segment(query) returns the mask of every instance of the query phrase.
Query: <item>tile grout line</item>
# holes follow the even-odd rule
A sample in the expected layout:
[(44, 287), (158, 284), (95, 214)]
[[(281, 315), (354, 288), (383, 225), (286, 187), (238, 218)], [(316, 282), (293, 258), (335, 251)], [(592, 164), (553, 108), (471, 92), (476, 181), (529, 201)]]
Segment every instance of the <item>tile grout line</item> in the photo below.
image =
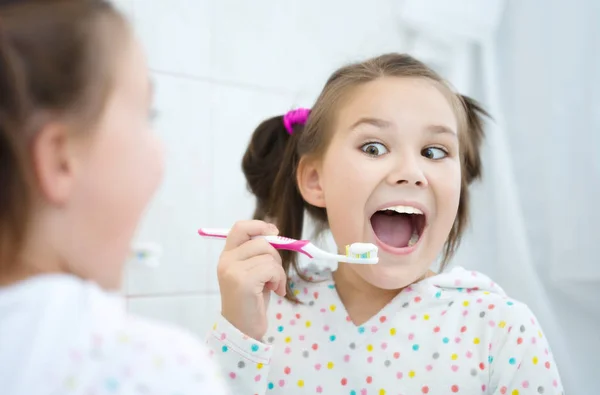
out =
[[(209, 37), (209, 71), (213, 76), (216, 64), (215, 59), (217, 54), (216, 49), (215, 23), (216, 19), (216, 7), (214, 2), (210, 2), (208, 6), (210, 18), (209, 25), (210, 36)], [(214, 85), (219, 83), (215, 81), (211, 81), (209, 77), (206, 82), (210, 82), (209, 89), (209, 112), (208, 116), (209, 130), (215, 130), (216, 89)], [(215, 163), (215, 155), (214, 150), (209, 150), (211, 171), (210, 174), (210, 181), (211, 191), (215, 191), (215, 179), (214, 175)], [(206, 219), (208, 224), (214, 222), (214, 211), (216, 200), (216, 194), (210, 193), (210, 198), (209, 202), (210, 208)], [(208, 267), (205, 267), (205, 275), (204, 282), (205, 292), (211, 293), (215, 293), (210, 280), (211, 278)], [(209, 257), (213, 257), (214, 247), (213, 243), (208, 243), (206, 252)], [(211, 147), (215, 140), (214, 133), (209, 133)], [(216, 293), (220, 295), (217, 287)]]
[(173, 292), (153, 293), (144, 293), (123, 295), (127, 300), (136, 299), (143, 299), (166, 298), (184, 297), (195, 296), (218, 296), (219, 294), (218, 292), (210, 291), (177, 291)]
[(282, 95), (302, 95), (307, 94), (307, 92), (301, 91), (296, 91), (282, 88), (268, 87), (242, 82), (231, 80), (218, 79), (210, 77), (195, 76), (193, 75), (177, 72), (168, 71), (150, 68), (151, 72), (160, 75), (184, 79), (187, 79), (199, 82), (203, 82), (217, 84), (230, 87), (240, 88), (248, 90), (253, 90), (261, 92)]

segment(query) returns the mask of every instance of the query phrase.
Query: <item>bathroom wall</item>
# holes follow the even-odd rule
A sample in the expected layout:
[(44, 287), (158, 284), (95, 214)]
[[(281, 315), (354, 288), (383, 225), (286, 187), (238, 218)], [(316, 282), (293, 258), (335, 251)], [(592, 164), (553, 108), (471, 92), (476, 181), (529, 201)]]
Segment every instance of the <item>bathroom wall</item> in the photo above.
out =
[[(502, 0), (475, 7), (461, 7), (431, 0), (326, 0), (285, 1), (265, 0), (116, 0), (129, 16), (146, 49), (156, 88), (157, 130), (166, 145), (166, 177), (144, 220), (136, 241), (157, 243), (164, 251), (159, 267), (151, 269), (132, 262), (128, 265), (124, 289), (132, 312), (180, 324), (203, 336), (220, 309), (215, 271), (222, 242), (201, 240), (196, 233), (197, 227), (227, 227), (252, 213), (253, 201), (246, 191), (240, 167), (241, 155), (255, 126), (265, 118), (301, 105), (310, 106), (328, 75), (341, 64), (388, 51), (406, 51), (422, 59), (451, 80), (458, 89), (488, 103), (498, 101), (492, 112), (498, 126), (490, 131), (484, 152), (485, 178), (473, 191), (473, 220), (455, 262), (491, 275), (511, 296), (528, 304), (544, 326), (561, 369), (567, 392), (582, 393), (591, 388), (599, 343), (592, 334), (600, 316), (594, 296), (598, 275), (596, 234), (591, 227), (598, 213), (593, 202), (598, 193), (593, 139), (599, 126), (594, 83), (598, 81), (598, 33), (598, 1), (590, 0), (569, 3), (554, 1), (540, 8), (541, 0), (509, 3), (499, 32), (481, 35), (498, 38), (497, 51), (484, 51), (459, 37), (468, 35), (469, 27), (439, 10), (470, 18), (476, 8), (493, 7)], [(477, 17), (471, 27), (492, 31), (479, 23), (486, 19)], [(501, 100), (489, 100), (494, 87), (501, 93)], [(424, 11), (406, 19), (406, 9)], [(496, 61), (482, 62), (489, 53), (495, 53)], [(409, 20), (420, 34), (410, 34)], [(459, 35), (439, 33), (456, 28)], [(399, 15), (404, 6), (404, 23)], [(476, 0), (464, 0), (474, 6)]]
[(240, 164), (242, 154), (254, 127), (264, 118), (284, 112), (296, 106), (310, 106), (330, 73), (344, 63), (388, 51), (402, 51), (406, 41), (398, 20), (397, 2), (393, 0), (376, 0), (368, 2), (356, 0), (296, 1), (257, 0), (250, 2), (234, 0), (118, 0), (117, 4), (127, 13), (146, 49), (156, 89), (157, 131), (166, 144), (166, 168), (165, 181), (150, 207), (137, 237), (138, 242), (158, 243), (163, 250), (160, 266), (151, 269), (132, 263), (128, 264), (124, 289), (128, 297), (130, 311), (174, 322), (203, 335), (219, 310), (219, 297), (215, 271), (222, 242), (199, 239), (195, 230), (200, 227), (229, 227), (237, 220), (251, 217), (253, 201), (246, 191)]

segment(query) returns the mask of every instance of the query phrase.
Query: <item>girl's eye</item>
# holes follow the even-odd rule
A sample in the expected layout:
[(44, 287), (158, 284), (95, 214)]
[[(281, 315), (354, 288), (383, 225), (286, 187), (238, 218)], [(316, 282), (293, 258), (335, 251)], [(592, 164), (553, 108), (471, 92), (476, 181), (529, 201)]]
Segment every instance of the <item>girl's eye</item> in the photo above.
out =
[(372, 143), (367, 143), (361, 147), (361, 150), (370, 156), (380, 156), (385, 154), (389, 152), (386, 147), (382, 144), (381, 143), (371, 142)]
[(422, 156), (423, 156), (429, 159), (436, 160), (442, 159), (448, 156), (448, 153), (443, 149), (435, 147), (428, 147), (430, 148), (426, 148), (421, 152)]

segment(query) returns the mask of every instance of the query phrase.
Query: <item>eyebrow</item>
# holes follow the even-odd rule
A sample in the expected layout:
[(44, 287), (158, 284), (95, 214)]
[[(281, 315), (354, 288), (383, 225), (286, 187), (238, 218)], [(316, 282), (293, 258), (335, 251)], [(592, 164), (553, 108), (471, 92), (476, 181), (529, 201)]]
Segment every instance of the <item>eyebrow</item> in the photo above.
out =
[(350, 131), (355, 129), (359, 126), (363, 124), (366, 124), (374, 126), (380, 128), (387, 128), (391, 126), (391, 122), (382, 119), (376, 118), (366, 117), (362, 117), (364, 118), (361, 118), (350, 127)]
[[(366, 117), (361, 118), (350, 127), (350, 130), (354, 130), (359, 126), (365, 124), (374, 126), (382, 129), (391, 127), (392, 123), (388, 121), (378, 118)], [(448, 134), (457, 137), (457, 133), (451, 128), (443, 125), (429, 125), (426, 129), (427, 132), (431, 134)]]
[(430, 125), (432, 126), (428, 126), (426, 130), (431, 134), (449, 134), (455, 137), (457, 137), (457, 133), (452, 129), (446, 126), (442, 125)]

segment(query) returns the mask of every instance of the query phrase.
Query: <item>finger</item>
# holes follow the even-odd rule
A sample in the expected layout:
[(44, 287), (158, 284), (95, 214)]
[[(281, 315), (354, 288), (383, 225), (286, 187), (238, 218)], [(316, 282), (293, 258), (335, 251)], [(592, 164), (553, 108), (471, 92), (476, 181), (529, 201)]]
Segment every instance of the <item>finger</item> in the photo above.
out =
[(273, 290), (278, 294), (282, 296), (285, 295), (286, 284), (287, 280), (286, 275), (280, 263), (274, 260), (272, 256), (268, 255), (259, 255), (245, 261), (244, 262), (248, 269), (246, 272), (248, 279), (257, 283), (260, 287), (260, 292), (264, 289)]
[(287, 290), (287, 277), (284, 272), (283, 269), (275, 268), (279, 273), (280, 271), (280, 279), (277, 283), (273, 282), (268, 282), (265, 286), (265, 288), (276, 293), (277, 294), (283, 297), (286, 294)]
[(284, 267), (280, 267), (281, 271), (280, 276), (281, 274), (282, 281), (279, 282), (277, 288), (273, 291), (279, 296), (283, 297), (286, 295), (287, 291), (287, 276), (283, 268)]
[(240, 246), (234, 251), (230, 252), (236, 255), (235, 256), (236, 260), (240, 261), (244, 261), (257, 256), (266, 254), (270, 255), (274, 259), (281, 264), (281, 257), (278, 251), (266, 240), (262, 238), (258, 238), (246, 242)]
[(286, 290), (287, 278), (283, 269), (279, 264), (273, 264), (270, 270), (272, 276), (267, 284), (269, 290), (273, 291), (280, 296), (285, 296)]
[(278, 230), (274, 225), (258, 220), (251, 220), (249, 221), (241, 221), (236, 223), (230, 231), (227, 238), (223, 252), (224, 251), (229, 251), (235, 249), (255, 236), (266, 235), (278, 235)]

